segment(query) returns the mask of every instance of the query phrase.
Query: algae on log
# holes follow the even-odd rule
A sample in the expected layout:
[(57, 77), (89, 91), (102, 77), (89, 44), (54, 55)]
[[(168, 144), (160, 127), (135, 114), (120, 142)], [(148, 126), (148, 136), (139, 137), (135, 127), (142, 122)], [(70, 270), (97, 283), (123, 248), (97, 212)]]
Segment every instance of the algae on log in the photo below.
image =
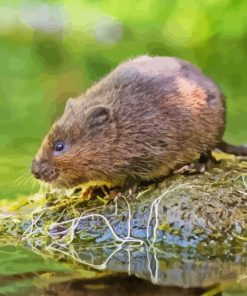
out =
[[(231, 273), (238, 275), (247, 273), (246, 251), (247, 233), (247, 162), (234, 159), (222, 162), (204, 174), (181, 176), (176, 175), (165, 179), (156, 189), (148, 188), (128, 197), (120, 197), (105, 204), (100, 199), (82, 200), (79, 192), (66, 196), (56, 193), (47, 195), (45, 204), (27, 215), (25, 213), (31, 205), (25, 206), (18, 210), (15, 217), (9, 216), (1, 219), (1, 233), (20, 236), (23, 242), (35, 251), (57, 257), (79, 262), (95, 268), (136, 273), (157, 283), (169, 285), (192, 286), (209, 285)], [(176, 269), (176, 277), (173, 276)]]

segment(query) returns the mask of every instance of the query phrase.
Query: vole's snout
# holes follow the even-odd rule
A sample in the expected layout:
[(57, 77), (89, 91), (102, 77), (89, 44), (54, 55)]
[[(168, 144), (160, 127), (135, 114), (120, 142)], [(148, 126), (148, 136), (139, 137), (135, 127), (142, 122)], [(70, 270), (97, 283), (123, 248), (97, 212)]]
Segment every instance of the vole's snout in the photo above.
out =
[(50, 166), (48, 162), (46, 161), (38, 161), (34, 159), (31, 166), (31, 171), (33, 175), (36, 179), (38, 179), (42, 180), (46, 182), (51, 182), (55, 180), (58, 176), (58, 172), (54, 167)]
[(40, 179), (41, 177), (41, 175), (40, 170), (38, 164), (34, 159), (32, 162), (31, 168), (31, 172), (36, 179)]

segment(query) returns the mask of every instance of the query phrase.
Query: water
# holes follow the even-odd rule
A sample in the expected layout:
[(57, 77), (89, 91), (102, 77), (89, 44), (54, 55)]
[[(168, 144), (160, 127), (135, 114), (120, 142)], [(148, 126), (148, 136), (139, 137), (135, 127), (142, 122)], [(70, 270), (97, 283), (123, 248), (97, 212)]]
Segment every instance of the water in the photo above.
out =
[[(79, 291), (86, 293), (86, 295), (108, 295), (141, 295), (149, 295), (154, 293), (154, 295), (207, 295), (242, 296), (246, 295), (247, 284), (245, 276), (247, 269), (241, 269), (238, 261), (225, 263), (219, 260), (213, 260), (203, 264), (194, 262), (188, 259), (183, 263), (176, 259), (157, 255), (158, 254), (147, 254), (143, 249), (127, 246), (119, 249), (117, 253), (113, 254), (112, 250), (108, 249), (108, 261), (105, 269), (97, 270), (78, 263), (78, 261), (56, 251), (56, 256), (51, 258), (33, 251), (28, 248), (12, 246), (7, 245), (0, 248), (0, 259), (1, 263), (0, 272), (0, 295), (50, 295), (51, 291), (57, 295), (78, 295)], [(84, 259), (82, 252), (79, 258)], [(92, 248), (91, 253), (95, 252)]]

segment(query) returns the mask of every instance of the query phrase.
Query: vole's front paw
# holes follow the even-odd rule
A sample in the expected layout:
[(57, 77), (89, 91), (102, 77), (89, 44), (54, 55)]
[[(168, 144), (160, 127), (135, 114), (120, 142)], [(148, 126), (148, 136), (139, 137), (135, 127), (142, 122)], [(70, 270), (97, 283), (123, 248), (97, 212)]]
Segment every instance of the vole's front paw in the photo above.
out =
[(193, 163), (185, 165), (180, 168), (173, 171), (174, 174), (188, 174), (193, 173), (195, 172), (194, 168), (195, 170), (195, 165), (196, 164)]
[(200, 156), (200, 157), (197, 162), (188, 164), (183, 166), (180, 168), (173, 171), (174, 174), (190, 174), (188, 175), (199, 173), (205, 173), (210, 163), (210, 162), (216, 164), (220, 163), (220, 161), (217, 161), (213, 156), (211, 153), (211, 151), (207, 151), (207, 153), (202, 153)]

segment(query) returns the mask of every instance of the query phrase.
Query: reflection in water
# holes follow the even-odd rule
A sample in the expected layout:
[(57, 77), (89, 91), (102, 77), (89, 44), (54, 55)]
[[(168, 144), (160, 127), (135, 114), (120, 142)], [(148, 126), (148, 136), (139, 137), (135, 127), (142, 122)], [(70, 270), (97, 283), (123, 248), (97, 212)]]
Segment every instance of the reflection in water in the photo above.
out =
[[(201, 295), (206, 296), (205, 292), (207, 293), (205, 289), (201, 288), (194, 288), (186, 289), (174, 287), (166, 287), (154, 285), (149, 282), (134, 276), (127, 276), (120, 274), (122, 275), (109, 276), (105, 276), (100, 278), (94, 279), (76, 279), (65, 283), (61, 283), (53, 285), (46, 289), (47, 295), (53, 295), (52, 292), (58, 292), (54, 295), (65, 296), (72, 296), (70, 295), (80, 296), (84, 295), (91, 296), (110, 296), (149, 296), (157, 296), (165, 295), (170, 296), (197, 296)], [(210, 295), (216, 295), (215, 293)], [(217, 296), (221, 295), (217, 293)], [(239, 296), (245, 296), (244, 294)]]
[(237, 280), (243, 287), (247, 289), (246, 278), (239, 276), (247, 273), (247, 258), (243, 256), (237, 256), (230, 258), (230, 255), (220, 258), (197, 260), (193, 258), (187, 258), (182, 254), (178, 255), (172, 250), (165, 251), (143, 244), (142, 246), (125, 244), (105, 244), (90, 246), (83, 246), (80, 244), (72, 244), (68, 246), (53, 243), (46, 248), (46, 251), (55, 256), (62, 253), (66, 259), (73, 259), (73, 261), (83, 264), (96, 269), (104, 269), (116, 272), (124, 272), (130, 275), (134, 274), (144, 279), (150, 280), (152, 283), (167, 286), (194, 287), (203, 287), (210, 286), (224, 282), (227, 278), (228, 286)]

